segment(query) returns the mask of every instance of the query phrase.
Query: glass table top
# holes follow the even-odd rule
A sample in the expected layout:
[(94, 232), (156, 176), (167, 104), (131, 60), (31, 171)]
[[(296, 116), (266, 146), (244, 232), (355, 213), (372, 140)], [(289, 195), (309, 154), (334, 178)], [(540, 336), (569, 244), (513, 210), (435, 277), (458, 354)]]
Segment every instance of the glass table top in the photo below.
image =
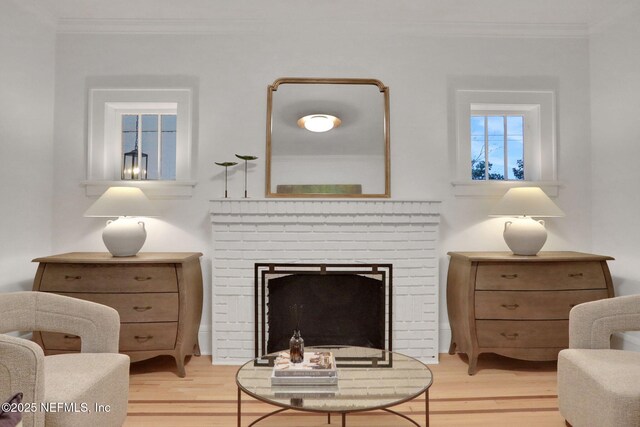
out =
[(307, 411), (330, 412), (354, 412), (389, 407), (413, 399), (426, 391), (432, 383), (432, 373), (426, 365), (416, 359), (397, 353), (376, 349), (357, 347), (336, 347), (325, 346), (305, 348), (305, 352), (317, 350), (333, 352), (337, 362), (338, 385), (306, 386), (271, 385), (272, 366), (262, 365), (269, 356), (253, 360), (242, 366), (236, 374), (236, 382), (242, 391), (260, 400), (282, 407)]

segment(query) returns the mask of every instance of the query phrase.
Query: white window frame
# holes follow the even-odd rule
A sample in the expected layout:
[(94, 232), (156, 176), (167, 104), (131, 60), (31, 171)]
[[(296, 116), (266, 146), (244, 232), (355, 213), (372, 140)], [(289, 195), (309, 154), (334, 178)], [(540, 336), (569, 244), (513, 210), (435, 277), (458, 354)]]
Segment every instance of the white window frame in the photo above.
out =
[[(520, 186), (540, 186), (550, 196), (557, 195), (559, 184), (557, 180), (555, 100), (555, 91), (518, 91), (474, 90), (460, 89), (455, 91), (455, 107), (456, 153), (454, 191), (455, 196), (501, 196), (508, 188)], [(490, 115), (493, 114), (524, 115), (524, 162), (525, 180), (471, 180), (471, 153), (470, 120), (472, 115)]]
[[(146, 195), (153, 198), (174, 198), (191, 197), (196, 182), (192, 180), (194, 163), (192, 141), (192, 89), (116, 89), (94, 88), (89, 91), (88, 137), (87, 164), (87, 180), (83, 181), (88, 196), (96, 196), (102, 194), (109, 186), (134, 186), (142, 188)], [(122, 114), (141, 113), (176, 114), (176, 180), (121, 180), (122, 145)]]

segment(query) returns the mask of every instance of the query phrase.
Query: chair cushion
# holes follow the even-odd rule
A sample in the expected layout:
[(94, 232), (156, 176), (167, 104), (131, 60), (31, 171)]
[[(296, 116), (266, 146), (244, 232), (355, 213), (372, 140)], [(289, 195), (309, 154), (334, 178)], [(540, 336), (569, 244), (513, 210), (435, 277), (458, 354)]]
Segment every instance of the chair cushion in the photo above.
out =
[[(45, 414), (45, 424), (49, 426), (121, 426), (126, 417), (129, 381), (129, 356), (112, 353), (78, 353), (56, 355), (44, 357), (45, 385), (44, 401), (53, 405), (51, 410)], [(95, 406), (101, 404), (102, 412)]]
[(558, 390), (560, 410), (562, 414), (574, 427), (585, 426), (640, 426), (640, 353), (629, 351), (602, 349), (568, 349), (560, 352), (558, 362)]

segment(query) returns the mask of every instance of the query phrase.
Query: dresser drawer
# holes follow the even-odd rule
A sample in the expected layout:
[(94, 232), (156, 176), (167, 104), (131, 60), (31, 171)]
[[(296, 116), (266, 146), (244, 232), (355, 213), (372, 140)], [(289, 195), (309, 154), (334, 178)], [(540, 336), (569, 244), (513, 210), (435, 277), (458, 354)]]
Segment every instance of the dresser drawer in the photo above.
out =
[(551, 290), (555, 291), (565, 289), (606, 289), (606, 284), (603, 269), (599, 262), (531, 262), (527, 263), (513, 262), (480, 263), (477, 267), (475, 290)]
[(132, 351), (173, 349), (176, 345), (177, 329), (178, 325), (177, 322), (162, 322), (158, 323), (137, 323), (121, 324), (119, 347), (121, 352)]
[(50, 332), (41, 332), (41, 337), (44, 347), (48, 350), (53, 350), (76, 351), (80, 351), (81, 345), (81, 341), (79, 337), (71, 334), (58, 333)]
[(98, 293), (105, 292), (110, 293), (165, 292), (177, 292), (177, 278), (175, 266), (171, 264), (158, 264), (154, 265), (134, 264), (125, 266), (119, 265), (91, 264), (61, 264), (49, 263), (45, 266), (39, 289), (41, 291)]
[(566, 348), (568, 345), (568, 320), (551, 320), (529, 321), (501, 320), (476, 320), (476, 331), (479, 346), (490, 348), (520, 348), (542, 348), (559, 347)]
[[(120, 352), (132, 351), (173, 349), (175, 345), (177, 332), (177, 322), (161, 322), (159, 323), (142, 323), (122, 324), (120, 329), (119, 348)], [(79, 337), (70, 334), (47, 332), (42, 332), (41, 334), (44, 345), (49, 350), (80, 351), (80, 347), (81, 341)]]
[(120, 321), (124, 323), (147, 322), (165, 322), (178, 321), (179, 305), (179, 298), (178, 293), (152, 293), (130, 294), (111, 294), (89, 293), (60, 293), (60, 294), (98, 303), (109, 306), (117, 310), (120, 316)]
[(518, 319), (543, 320), (568, 319), (570, 309), (577, 304), (607, 298), (607, 289), (595, 289), (591, 290), (561, 291), (475, 291), (475, 318), (480, 319)]

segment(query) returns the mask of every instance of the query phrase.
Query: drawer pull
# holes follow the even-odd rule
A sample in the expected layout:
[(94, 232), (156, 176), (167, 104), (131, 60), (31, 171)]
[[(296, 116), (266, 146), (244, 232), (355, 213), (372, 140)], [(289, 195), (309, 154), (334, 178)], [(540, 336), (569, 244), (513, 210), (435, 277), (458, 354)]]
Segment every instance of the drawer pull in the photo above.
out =
[(137, 335), (133, 337), (139, 342), (146, 342), (152, 339), (154, 337), (150, 335), (146, 336), (137, 336)]
[(508, 334), (503, 332), (503, 333), (499, 334), (508, 340), (516, 340), (518, 337), (518, 333)]
[(133, 278), (137, 281), (148, 281), (152, 279), (152, 277), (150, 276), (136, 276)]
[(583, 273), (570, 273), (569, 272), (568, 277), (574, 278), (583, 277)]
[(65, 280), (80, 280), (81, 278), (81, 276), (76, 276), (66, 275), (64, 276)]
[(133, 308), (135, 311), (142, 312), (149, 310), (153, 307), (152, 306), (148, 306), (142, 307), (138, 306), (134, 306)]
[(501, 277), (505, 279), (513, 279), (518, 278), (518, 274), (502, 274)]
[(71, 339), (76, 340), (81, 338), (79, 336), (69, 335), (64, 335), (64, 339)]
[(514, 310), (518, 308), (520, 306), (517, 304), (502, 304), (501, 306), (506, 309), (510, 310)]

